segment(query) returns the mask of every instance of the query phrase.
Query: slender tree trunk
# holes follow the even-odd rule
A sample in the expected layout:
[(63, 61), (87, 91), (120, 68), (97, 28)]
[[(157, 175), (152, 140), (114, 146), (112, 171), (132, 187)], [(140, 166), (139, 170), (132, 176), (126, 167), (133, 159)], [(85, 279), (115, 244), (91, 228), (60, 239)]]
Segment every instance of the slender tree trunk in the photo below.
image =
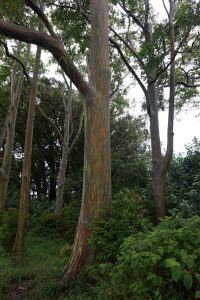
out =
[[(173, 134), (174, 122), (174, 112), (175, 90), (175, 61), (174, 57), (175, 51), (175, 43), (174, 24), (175, 2), (175, 0), (169, 0), (170, 6), (169, 17), (170, 39), (170, 60), (172, 61), (170, 66), (169, 91), (169, 100), (168, 121), (167, 142), (167, 149), (164, 158), (163, 158), (160, 170), (160, 188), (162, 192), (160, 200), (161, 206), (163, 202), (163, 205), (165, 209), (165, 215), (161, 215), (157, 217), (162, 217), (166, 215), (167, 211), (166, 210), (165, 188), (167, 172), (169, 171), (170, 165), (172, 159), (173, 151), (173, 140), (174, 132)], [(161, 212), (162, 214), (162, 209)]]
[[(55, 201), (56, 197), (56, 163), (54, 157), (50, 157), (48, 161), (49, 171), (49, 199), (50, 203), (51, 201)], [(52, 145), (51, 149), (52, 149), (55, 147)]]
[(26, 130), (25, 144), (23, 165), (22, 180), (20, 200), (20, 209), (19, 214), (18, 227), (14, 245), (13, 250), (20, 258), (23, 254), (24, 244), (25, 233), (27, 222), (28, 213), (29, 195), (30, 181), (31, 167), (32, 145), (35, 113), (36, 103), (36, 99), (38, 87), (39, 75), (40, 60), (41, 54), (41, 48), (37, 47), (33, 77), (31, 85), (30, 94), (30, 98)]
[[(9, 182), (11, 166), (12, 162), (12, 154), (14, 141), (15, 129), (16, 120), (19, 103), (22, 87), (24, 77), (23, 70), (21, 69), (19, 77), (17, 77), (18, 63), (14, 61), (11, 79), (11, 103), (9, 108), (7, 120), (6, 141), (4, 154), (3, 158), (1, 171), (0, 174), (2, 174), (0, 180), (0, 210), (4, 210), (5, 208)], [(21, 48), (21, 42), (18, 42), (17, 47), (17, 58), (21, 57), (20, 56)], [(29, 56), (30, 50), (30, 46), (28, 46), (27, 52), (26, 63)]]
[(83, 266), (93, 258), (93, 254), (88, 244), (90, 229), (95, 218), (98, 214), (100, 209), (107, 203), (111, 201), (111, 179), (110, 156), (110, 132), (109, 109), (109, 93), (110, 79), (109, 56), (108, 29), (108, 0), (91, 0), (92, 9), (91, 40), (90, 74), (91, 84), (97, 92), (88, 94), (84, 106), (85, 139), (84, 166), (83, 192), (82, 199), (82, 204), (76, 233), (72, 257), (69, 264), (64, 268), (63, 280), (75, 277)]
[(70, 85), (68, 88), (68, 93), (67, 102), (66, 99), (63, 99), (65, 108), (64, 132), (64, 141), (62, 149), (62, 157), (60, 163), (60, 168), (58, 178), (56, 195), (56, 199), (55, 216), (58, 218), (60, 218), (62, 214), (63, 203), (64, 183), (66, 172), (68, 160), (69, 153), (69, 149), (70, 119), (71, 114), (72, 96), (72, 88)]
[[(155, 83), (151, 84), (148, 85), (148, 89), (149, 103), (151, 108), (150, 115), (150, 134), (151, 138), (152, 156), (152, 174), (153, 192), (154, 206), (155, 208), (156, 220), (159, 220), (159, 218), (164, 217), (166, 214), (165, 187), (165, 182), (166, 174), (161, 174), (161, 167), (162, 161), (161, 146), (159, 129), (158, 108), (158, 104), (156, 92)], [(154, 75), (150, 75), (149, 82), (151, 82)]]
[[(167, 149), (164, 158), (162, 158), (161, 151), (161, 147), (159, 131), (158, 110), (158, 105), (156, 92), (155, 83), (150, 83), (155, 79), (155, 74), (151, 74), (148, 79), (148, 92), (150, 108), (150, 128), (152, 151), (152, 158), (153, 188), (153, 192), (154, 202), (156, 217), (156, 222), (158, 223), (160, 218), (164, 217), (167, 213), (166, 196), (165, 191), (166, 179), (167, 173), (169, 169), (172, 157), (173, 151), (173, 136), (174, 114), (175, 83), (175, 61), (174, 57), (175, 51), (175, 45), (174, 26), (173, 21), (175, 9), (175, 4), (174, 0), (169, 0), (170, 6), (169, 16), (170, 38), (170, 60), (172, 61), (170, 67), (170, 77), (169, 84), (170, 88), (169, 99), (168, 124), (167, 143)], [(147, 22), (147, 32), (146, 36), (147, 42), (152, 42), (151, 31)], [(147, 0), (144, 1), (148, 2)]]

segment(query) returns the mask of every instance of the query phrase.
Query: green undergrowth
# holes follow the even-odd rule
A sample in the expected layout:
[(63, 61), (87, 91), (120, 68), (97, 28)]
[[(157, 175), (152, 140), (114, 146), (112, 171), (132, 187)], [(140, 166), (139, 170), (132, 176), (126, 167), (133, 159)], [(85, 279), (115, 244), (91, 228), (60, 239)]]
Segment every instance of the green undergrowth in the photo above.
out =
[(12, 299), (16, 295), (21, 295), (21, 299), (58, 299), (58, 294), (60, 294), (59, 280), (62, 272), (63, 264), (63, 259), (60, 254), (60, 249), (65, 243), (63, 240), (59, 239), (42, 238), (33, 236), (29, 234), (26, 241), (26, 249), (24, 262), (20, 265), (17, 265), (16, 261), (9, 256), (1, 247), (0, 250), (0, 299)]

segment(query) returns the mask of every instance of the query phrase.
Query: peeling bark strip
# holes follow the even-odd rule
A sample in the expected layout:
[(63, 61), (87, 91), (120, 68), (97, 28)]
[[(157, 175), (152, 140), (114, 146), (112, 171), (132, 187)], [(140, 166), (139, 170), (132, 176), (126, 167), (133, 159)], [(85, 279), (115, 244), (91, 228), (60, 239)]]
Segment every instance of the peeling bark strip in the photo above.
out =
[(93, 100), (84, 102), (85, 138), (84, 167), (84, 179), (81, 211), (75, 238), (73, 253), (70, 263), (65, 268), (63, 274), (63, 281), (75, 277), (81, 268), (89, 261), (93, 259), (93, 253), (89, 248), (88, 241), (92, 224), (99, 211), (106, 203), (111, 201), (111, 181), (110, 158), (110, 132), (109, 109), (109, 92), (110, 78), (109, 55), (108, 24), (108, 0), (91, 0), (92, 9), (91, 38), (90, 77), (91, 85), (96, 89), (97, 94), (93, 96), (88, 94), (88, 98)]
[(24, 240), (28, 214), (29, 193), (30, 183), (31, 165), (32, 149), (33, 131), (35, 115), (36, 101), (37, 92), (38, 88), (39, 72), (41, 52), (41, 48), (39, 46), (37, 49), (35, 61), (34, 72), (30, 92), (30, 98), (28, 114), (27, 120), (25, 141), (24, 156), (23, 164), (22, 179), (20, 199), (20, 209), (19, 214), (18, 227), (14, 245), (13, 252), (22, 257), (23, 253), (24, 245)]

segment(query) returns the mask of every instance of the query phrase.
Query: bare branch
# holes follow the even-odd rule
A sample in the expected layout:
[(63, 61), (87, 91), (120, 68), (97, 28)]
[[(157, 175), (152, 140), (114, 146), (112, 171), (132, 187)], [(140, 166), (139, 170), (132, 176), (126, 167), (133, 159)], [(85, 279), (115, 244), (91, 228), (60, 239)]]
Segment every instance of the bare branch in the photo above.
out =
[(56, 125), (55, 122), (50, 119), (43, 110), (40, 106), (40, 105), (36, 103), (36, 106), (38, 110), (41, 114), (51, 125), (54, 129), (55, 131), (58, 135), (62, 141), (66, 148), (66, 149), (68, 148), (60, 131)]
[(163, 69), (159, 71), (155, 77), (149, 84), (151, 84), (155, 83), (160, 75), (165, 72), (172, 63), (176, 57), (176, 54), (177, 56), (179, 50), (182, 46), (186, 40), (191, 30), (188, 30), (185, 36), (180, 43), (175, 51), (173, 56), (170, 60), (168, 64)]
[(22, 66), (24, 75), (26, 76), (28, 84), (30, 85), (30, 78), (26, 70), (26, 67), (25, 66), (17, 57), (10, 53), (6, 42), (3, 42), (1, 39), (0, 41), (0, 45), (1, 43), (4, 47), (6, 54), (7, 57), (11, 58), (16, 61)]
[(68, 150), (68, 155), (70, 154), (76, 144), (81, 133), (84, 116), (84, 114), (82, 111), (80, 118), (79, 125), (76, 135), (71, 144)]
[(145, 66), (141, 58), (133, 47), (129, 45), (123, 37), (119, 34), (110, 26), (109, 25), (109, 29), (118, 37), (120, 41), (122, 41), (125, 46), (130, 50), (133, 55), (138, 61), (142, 68), (145, 69)]
[[(111, 92), (109, 99), (110, 102), (114, 101), (113, 100), (119, 92), (120, 91), (121, 83), (118, 83), (118, 84), (114, 91)], [(121, 79), (123, 81), (128, 75), (129, 74), (125, 74)]]
[(119, 0), (118, 2), (119, 6), (130, 16), (133, 20), (143, 31), (144, 33), (145, 29), (144, 26), (140, 20), (128, 9), (127, 8), (125, 4), (125, 1), (123, 0), (121, 0), (122, 4), (121, 4)]
[(113, 45), (117, 50), (125, 64), (131, 73), (137, 81), (144, 93), (146, 97), (147, 98), (148, 98), (148, 94), (146, 88), (142, 82), (137, 74), (130, 65), (122, 51), (118, 43), (111, 38), (110, 39), (110, 40)]
[(177, 85), (182, 85), (188, 88), (196, 88), (200, 87), (200, 83), (198, 84), (190, 84), (186, 82), (181, 81), (177, 81), (176, 84)]
[(163, 5), (166, 12), (168, 16), (169, 19), (170, 16), (168, 11), (164, 0), (162, 0)]

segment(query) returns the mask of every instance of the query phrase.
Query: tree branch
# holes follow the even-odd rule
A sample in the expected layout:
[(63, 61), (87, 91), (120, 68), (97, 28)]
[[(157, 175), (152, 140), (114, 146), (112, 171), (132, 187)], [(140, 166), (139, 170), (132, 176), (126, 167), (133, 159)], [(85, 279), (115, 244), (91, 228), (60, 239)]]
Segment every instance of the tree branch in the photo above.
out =
[(125, 4), (125, 2), (126, 1), (122, 0), (122, 5), (119, 0), (118, 2), (119, 6), (130, 16), (133, 20), (143, 31), (144, 33), (145, 31), (145, 30), (144, 26), (140, 20), (129, 10), (127, 8)]
[(30, 78), (26, 70), (26, 67), (25, 66), (17, 57), (10, 53), (6, 42), (3, 42), (1, 39), (0, 41), (0, 45), (1, 43), (4, 47), (5, 51), (7, 57), (11, 58), (16, 61), (22, 66), (23, 72), (27, 79), (28, 84), (30, 85)]
[(54, 57), (58, 63), (65, 73), (83, 96), (83, 97), (89, 101), (92, 99), (87, 97), (90, 95), (96, 95), (96, 90), (84, 79), (82, 75), (74, 64), (70, 57), (66, 51), (61, 41), (43, 32), (33, 30), (29, 28), (13, 24), (6, 21), (0, 20), (0, 34), (5, 36), (23, 41), (29, 43), (37, 45), (49, 51)]
[(174, 84), (178, 85), (182, 85), (189, 88), (195, 88), (200, 87), (200, 84), (191, 84), (181, 81), (179, 81)]
[(25, 0), (26, 5), (30, 7), (37, 15), (42, 21), (46, 27), (51, 36), (57, 39), (58, 38), (59, 38), (55, 32), (54, 31), (48, 19), (41, 8), (33, 1), (31, 0)]
[(160, 75), (165, 72), (172, 63), (176, 57), (176, 54), (177, 56), (179, 50), (182, 46), (187, 38), (191, 30), (188, 30), (187, 33), (180, 43), (175, 51), (173, 56), (170, 60), (168, 64), (167, 63), (166, 67), (159, 71), (153, 80), (148, 83), (151, 84), (155, 83)]
[(36, 106), (41, 115), (49, 122), (56, 132), (62, 141), (66, 148), (66, 149), (68, 148), (60, 131), (56, 125), (55, 122), (50, 119), (43, 110), (40, 106), (40, 105), (36, 103)]
[(130, 50), (133, 55), (138, 61), (143, 69), (145, 69), (145, 66), (141, 58), (135, 50), (135, 49), (132, 48), (121, 35), (116, 32), (110, 25), (109, 28), (117, 37), (118, 37), (120, 41), (122, 41), (125, 46)]
[(148, 95), (146, 87), (144, 85), (137, 74), (130, 65), (122, 51), (118, 43), (113, 40), (115, 39), (110, 38), (110, 40), (113, 45), (117, 50), (121, 57), (128, 69), (137, 81), (144, 93), (146, 98), (148, 98)]
[(170, 16), (165, 3), (164, 0), (162, 0), (163, 5), (169, 19)]
[(79, 125), (76, 135), (73, 140), (68, 150), (68, 155), (70, 154), (76, 144), (81, 133), (84, 116), (84, 114), (82, 111), (80, 118)]

